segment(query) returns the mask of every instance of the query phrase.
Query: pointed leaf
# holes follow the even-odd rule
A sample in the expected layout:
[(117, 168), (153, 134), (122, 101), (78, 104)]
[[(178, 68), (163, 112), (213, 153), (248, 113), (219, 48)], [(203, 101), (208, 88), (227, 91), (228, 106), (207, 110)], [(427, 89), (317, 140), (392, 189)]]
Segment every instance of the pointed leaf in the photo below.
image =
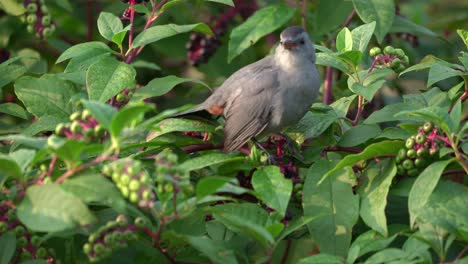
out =
[(188, 243), (208, 257), (212, 261), (216, 263), (236, 264), (238, 263), (235, 256), (234, 251), (219, 241), (217, 241), (204, 237), (187, 236), (186, 239)]
[(197, 157), (192, 158), (180, 164), (179, 167), (180, 168), (184, 170), (195, 170), (214, 165), (230, 162), (236, 161), (240, 161), (245, 159), (245, 157), (231, 154), (217, 153), (210, 153), (212, 154), (207, 154)]
[(112, 52), (112, 49), (111, 49), (106, 45), (102, 42), (95, 41), (93, 42), (88, 42), (75, 45), (64, 51), (57, 60), (56, 63), (59, 63), (72, 58), (82, 56), (88, 57), (92, 57), (96, 55), (96, 53), (102, 54), (104, 53), (108, 53)]
[(367, 50), (367, 47), (370, 40), (373, 34), (375, 29), (376, 23), (374, 20), (373, 22), (366, 24), (360, 26), (352, 30), (353, 48), (353, 50), (357, 50), (364, 54)]
[(376, 22), (375, 33), (378, 42), (381, 43), (384, 37), (390, 29), (393, 23), (395, 15), (395, 5), (393, 0), (369, 0), (365, 1), (359, 0), (353, 0), (353, 3), (359, 17), (366, 23)]
[(292, 190), (292, 182), (290, 179), (286, 179), (277, 166), (269, 166), (260, 168), (255, 171), (252, 177), (252, 185), (254, 189), (257, 194), (265, 204), (275, 210), (279, 213), (284, 216), (286, 212), (291, 194)]
[(123, 28), (122, 22), (118, 17), (111, 13), (105, 12), (101, 12), (98, 18), (97, 24), (99, 32), (105, 39), (113, 41), (112, 40), (113, 36), (122, 30)]
[(168, 24), (166, 25), (154, 26), (144, 31), (137, 35), (137, 36), (134, 40), (132, 45), (132, 49), (152, 43), (160, 40), (166, 38), (179, 34), (194, 31), (202, 33), (209, 35), (213, 35), (212, 31), (206, 24), (202, 23), (195, 23), (197, 24), (184, 25)]
[(16, 238), (13, 232), (4, 232), (0, 237), (0, 264), (4, 264), (13, 263), (11, 262), (10, 262), (16, 250), (16, 242), (17, 244)]

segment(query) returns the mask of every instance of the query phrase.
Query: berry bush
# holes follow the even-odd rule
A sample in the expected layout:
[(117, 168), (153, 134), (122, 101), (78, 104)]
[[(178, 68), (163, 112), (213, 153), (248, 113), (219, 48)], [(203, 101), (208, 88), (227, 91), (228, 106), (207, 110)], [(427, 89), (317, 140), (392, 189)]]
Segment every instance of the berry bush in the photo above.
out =
[[(234, 0), (125, 0), (80, 1), (60, 0), (1, 0), (0, 8), (0, 264), (79, 263), (256, 263), (293, 264), (324, 263), (369, 264), (386, 263), (443, 264), (468, 263), (468, 142), (467, 106), (468, 88), (468, 14), (465, 1), (328, 0), (324, 1)], [(323, 82), (319, 97), (301, 121), (278, 135), (259, 139), (259, 144), (248, 143), (237, 151), (223, 154), (223, 118), (204, 113), (180, 117), (173, 116), (200, 102), (236, 70), (269, 54), (274, 50), (280, 31), (289, 25), (303, 25), (315, 44), (317, 63)]]

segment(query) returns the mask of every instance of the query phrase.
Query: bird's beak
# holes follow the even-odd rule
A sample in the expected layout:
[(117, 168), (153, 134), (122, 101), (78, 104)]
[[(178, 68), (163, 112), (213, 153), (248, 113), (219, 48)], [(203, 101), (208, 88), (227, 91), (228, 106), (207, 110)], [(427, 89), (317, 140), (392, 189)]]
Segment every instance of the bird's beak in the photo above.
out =
[(283, 41), (282, 46), (283, 44), (283, 47), (289, 50), (291, 50), (293, 48), (298, 46), (299, 44), (297, 42), (291, 41)]

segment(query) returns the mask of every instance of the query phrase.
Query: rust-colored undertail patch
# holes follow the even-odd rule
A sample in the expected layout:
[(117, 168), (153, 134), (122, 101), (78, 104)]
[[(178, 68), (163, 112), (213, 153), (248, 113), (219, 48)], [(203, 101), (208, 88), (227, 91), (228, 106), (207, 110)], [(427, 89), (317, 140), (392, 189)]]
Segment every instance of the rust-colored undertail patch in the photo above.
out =
[(215, 115), (222, 115), (224, 110), (224, 106), (216, 105), (213, 106), (208, 109), (208, 111), (209, 113)]

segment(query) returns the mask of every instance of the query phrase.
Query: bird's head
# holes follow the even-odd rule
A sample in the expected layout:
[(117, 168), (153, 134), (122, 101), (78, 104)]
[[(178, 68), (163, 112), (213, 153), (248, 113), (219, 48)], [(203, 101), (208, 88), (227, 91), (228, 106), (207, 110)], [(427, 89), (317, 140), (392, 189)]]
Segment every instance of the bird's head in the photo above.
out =
[(280, 36), (280, 43), (276, 50), (276, 54), (286, 58), (291, 57), (303, 58), (308, 59), (314, 62), (316, 58), (314, 46), (307, 33), (302, 27), (298, 26), (293, 26), (287, 28), (283, 30)]

